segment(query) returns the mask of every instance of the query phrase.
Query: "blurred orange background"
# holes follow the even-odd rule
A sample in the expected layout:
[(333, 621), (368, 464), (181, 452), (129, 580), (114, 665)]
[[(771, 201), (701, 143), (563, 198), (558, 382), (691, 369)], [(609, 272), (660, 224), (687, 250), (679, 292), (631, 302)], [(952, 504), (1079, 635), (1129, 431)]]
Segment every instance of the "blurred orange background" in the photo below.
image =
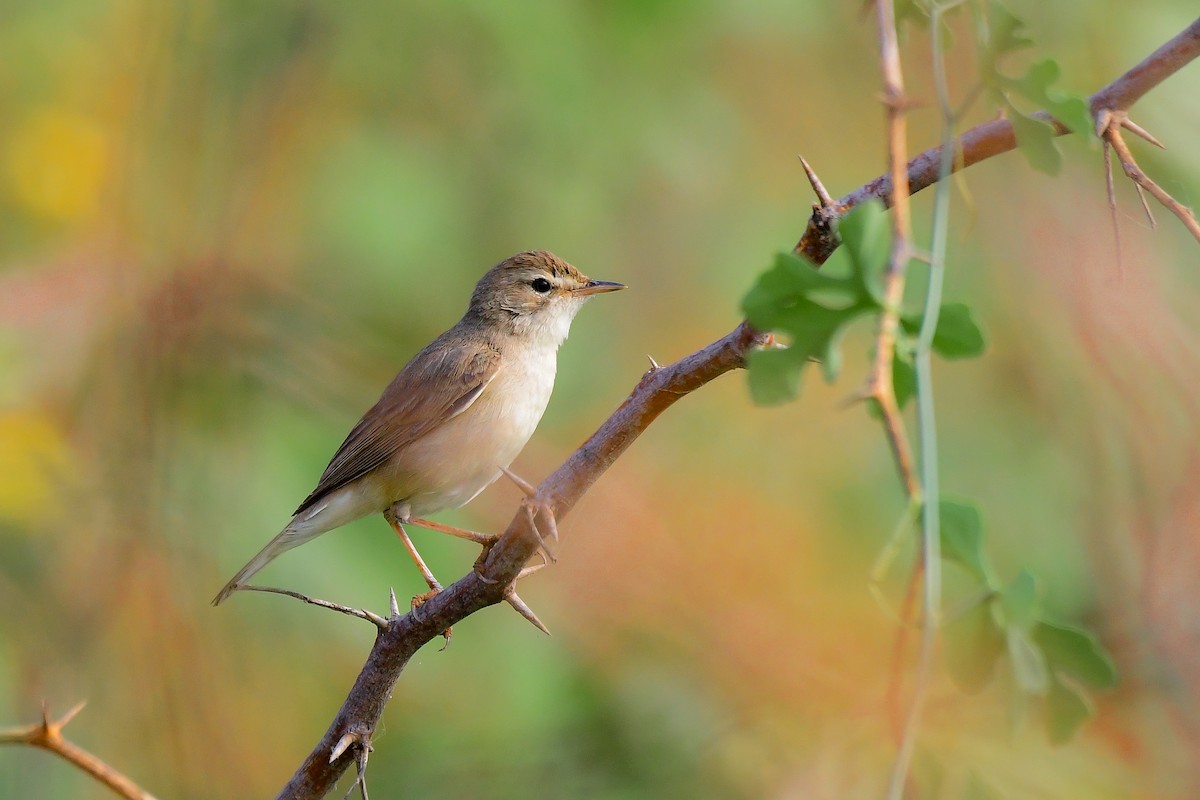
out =
[[(561, 354), (556, 396), (516, 471), (540, 481), (619, 404), (648, 364), (677, 359), (731, 330), (754, 277), (800, 236), (812, 199), (795, 154), (803, 153), (836, 196), (884, 170), (875, 28), (858, 3), (316, 3), (7, 1), (0, 14), (0, 727), (35, 721), (43, 697), (55, 712), (89, 700), (67, 734), (165, 799), (273, 796), (324, 731), (372, 644), (369, 626), (280, 597), (243, 593), (216, 610), (207, 603), (226, 578), (283, 525), (354, 421), (414, 351), (457, 319), (482, 271), (518, 249), (549, 248), (590, 274), (632, 287), (583, 310)], [(726, 376), (669, 410), (565, 519), (559, 563), (521, 588), (555, 635), (547, 639), (504, 607), (465, 620), (447, 652), (427, 646), (409, 666), (384, 717), (368, 776), (379, 797), (880, 798), (894, 750), (884, 705), (904, 569), (896, 569), (877, 603), (867, 574), (905, 505), (882, 434), (861, 409), (838, 410), (867, 368), (867, 325), (848, 337), (843, 381), (829, 388), (811, 374), (797, 403), (766, 409), (751, 404), (743, 375)], [(1117, 267), (1098, 147), (1065, 141), (1064, 173), (1049, 179), (1010, 153), (966, 172), (954, 202), (947, 299), (972, 303), (992, 340), (983, 359), (935, 365), (944, 493), (981, 504), (992, 558), (1005, 580), (1029, 566), (1051, 611), (1092, 628), (1115, 657), (1122, 680), (1073, 743), (1053, 747), (1035, 721), (1014, 719), (1004, 675), (980, 696), (963, 696), (939, 668), (927, 708), (916, 768), (929, 797), (965, 797), (973, 775), (1005, 798), (1194, 798), (1200, 785), (1200, 249), (1168, 213), (1149, 231), (1130, 186), (1118, 178), (1124, 265)], [(1187, 25), (1196, 11), (1189, 2), (1057, 4), (1012, 0), (1042, 54), (1056, 57), (1071, 91), (1098, 89)], [(423, 585), (383, 520), (372, 517), (325, 536), (271, 564), (262, 581), (382, 612), (390, 586), (406, 597)], [(1187, 205), (1200, 203), (1200, 68), (1192, 64), (1142, 100), (1133, 116), (1172, 149), (1164, 154), (1133, 144), (1144, 167)], [(0, 747), (0, 797), (105, 798), (107, 791), (46, 753)], [(518, 492), (501, 483), (443, 521), (487, 531), (507, 524)], [(416, 542), (444, 583), (465, 573), (477, 553), (464, 543), (418, 530)], [(910, 93), (932, 102), (925, 34), (912, 28), (904, 52)], [(951, 52), (954, 92), (966, 92), (975, 68), (965, 34)], [(936, 142), (937, 116), (928, 104), (911, 116), (913, 151)], [(916, 199), (918, 241), (926, 245), (930, 195)]]

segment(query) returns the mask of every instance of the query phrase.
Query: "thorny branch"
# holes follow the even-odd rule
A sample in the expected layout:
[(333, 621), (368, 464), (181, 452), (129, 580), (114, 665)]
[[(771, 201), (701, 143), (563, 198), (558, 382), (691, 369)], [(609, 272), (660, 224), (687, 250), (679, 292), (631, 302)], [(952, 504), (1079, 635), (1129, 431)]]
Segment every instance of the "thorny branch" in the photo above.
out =
[[(1163, 147), (1155, 138), (1130, 121), (1124, 112), (1101, 109), (1096, 118), (1097, 131), (1104, 141), (1106, 168), (1112, 169), (1107, 155), (1109, 146), (1116, 153), (1124, 172), (1134, 183), (1138, 190), (1144, 210), (1153, 228), (1157, 226), (1143, 192), (1148, 192), (1161, 204), (1179, 219), (1193, 236), (1200, 242), (1200, 226), (1192, 210), (1183, 205), (1142, 171), (1124, 140), (1121, 131), (1122, 126), (1157, 146)], [(1110, 205), (1115, 209), (1115, 203), (1111, 191), (1111, 170), (1108, 177)], [(1114, 212), (1114, 226), (1117, 221)]]
[[(323, 737), (279, 794), (280, 798), (323, 798), (349, 766), (361, 763), (360, 750), (369, 741), (398, 678), (413, 654), (443, 631), (478, 610), (505, 600), (512, 594), (510, 587), (539, 546), (532, 527), (534, 515), (527, 512), (531, 500), (525, 499), (506, 530), (477, 568), (429, 599), (417, 611), (400, 615), (393, 610), (346, 700)], [(546, 508), (560, 521), (594, 482), (663, 411), (679, 399), (730, 370), (743, 366), (746, 352), (762, 340), (759, 334), (744, 322), (728, 334), (707, 347), (668, 366), (649, 369), (622, 405), (569, 459), (537, 487), (534, 505)], [(342, 741), (349, 743), (334, 751)]]
[[(420, 615), (411, 612), (401, 616), (395, 606), (347, 698), (324, 735), (279, 794), (279, 798), (319, 798), (325, 795), (349, 766), (365, 764), (359, 750), (367, 746), (395, 684), (410, 658), (419, 648), (473, 612), (505, 600), (511, 585), (539, 546), (524, 504), (480, 566), (420, 606)], [(537, 500), (560, 520), (651, 422), (678, 399), (730, 370), (744, 366), (746, 352), (764, 339), (744, 321), (727, 336), (666, 368), (653, 365), (619, 409), (574, 454), (537, 488)], [(830, 203), (826, 191), (795, 250), (819, 265), (838, 247), (835, 222), (850, 209), (869, 199), (892, 200), (892, 186), (907, 180), (911, 193), (937, 182), (942, 148), (934, 147), (908, 162), (906, 170), (889, 173)], [(1200, 19), (1128, 72), (1090, 98), (1094, 114), (1100, 109), (1124, 110), (1200, 53)], [(1012, 125), (1002, 118), (975, 127), (956, 140), (955, 170), (1016, 148)], [(1059, 134), (1070, 132), (1061, 125), (1055, 125)], [(343, 740), (350, 743), (335, 750)]]
[[(1102, 110), (1126, 111), (1149, 91), (1200, 55), (1200, 17), (1180, 33), (1114, 81), (1090, 96), (1089, 105), (1095, 119)], [(816, 206), (796, 251), (818, 264), (823, 264), (838, 246), (835, 230), (837, 220), (851, 209), (872, 199), (890, 203), (893, 182), (891, 174), (887, 172), (840, 198), (831, 207)], [(1001, 117), (973, 127), (954, 141), (953, 171), (957, 171), (1016, 148), (1017, 143), (1011, 122)], [(908, 162), (906, 173), (910, 193), (915, 193), (937, 182), (943, 147), (939, 145), (922, 152)], [(1044, 112), (1038, 112), (1034, 117), (1053, 123), (1056, 135), (1064, 135), (1072, 132)]]
[(129, 778), (96, 756), (67, 740), (63, 735), (62, 730), (83, 708), (86, 703), (80, 703), (58, 720), (51, 721), (47, 705), (43, 703), (41, 723), (17, 728), (0, 729), (0, 744), (20, 744), (42, 748), (61, 757), (111, 789), (120, 796), (129, 800), (154, 800), (153, 796), (139, 787)]

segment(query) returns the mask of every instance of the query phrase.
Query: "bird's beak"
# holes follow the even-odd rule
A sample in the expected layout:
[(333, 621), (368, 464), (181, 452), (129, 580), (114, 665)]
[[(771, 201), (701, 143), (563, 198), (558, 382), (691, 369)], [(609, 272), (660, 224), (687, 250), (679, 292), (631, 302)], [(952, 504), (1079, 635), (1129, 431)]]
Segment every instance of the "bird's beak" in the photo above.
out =
[(595, 294), (611, 292), (627, 288), (624, 284), (618, 282), (599, 280), (589, 280), (586, 284), (578, 288), (574, 289), (571, 293), (576, 296), (589, 296)]

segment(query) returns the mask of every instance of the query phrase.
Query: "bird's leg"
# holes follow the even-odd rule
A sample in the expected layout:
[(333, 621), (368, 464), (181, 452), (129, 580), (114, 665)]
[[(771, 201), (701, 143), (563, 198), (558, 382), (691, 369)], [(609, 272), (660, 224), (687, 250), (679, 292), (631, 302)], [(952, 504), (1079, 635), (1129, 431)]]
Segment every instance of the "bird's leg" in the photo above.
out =
[[(418, 615), (418, 610), (424, 603), (437, 594), (443, 589), (415, 547), (403, 526), (403, 521), (411, 521), (406, 514), (402, 516), (395, 505), (383, 512), (385, 517), (405, 546), (409, 554), (417, 566), (430, 591), (412, 597), (411, 605), (414, 615)], [(452, 635), (452, 629), (448, 628), (443, 634), (448, 645)]]
[(498, 537), (494, 534), (487, 534), (446, 525), (422, 518), (408, 518), (406, 522), (428, 529), (448, 534), (486, 546), (493, 544)]

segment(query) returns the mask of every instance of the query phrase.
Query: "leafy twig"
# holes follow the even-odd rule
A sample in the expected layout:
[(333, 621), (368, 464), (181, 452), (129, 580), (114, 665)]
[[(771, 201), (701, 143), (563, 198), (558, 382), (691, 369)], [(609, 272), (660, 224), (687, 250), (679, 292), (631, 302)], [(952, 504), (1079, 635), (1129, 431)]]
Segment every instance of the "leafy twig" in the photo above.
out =
[[(1127, 110), (1148, 92), (1200, 55), (1200, 17), (1181, 32), (1115, 80), (1090, 96), (1089, 105), (1094, 117), (1102, 109)], [(1000, 118), (973, 127), (955, 140), (953, 148), (957, 153), (952, 170), (959, 170), (1016, 148), (1017, 143), (1011, 121)], [(822, 264), (838, 246), (829, 212), (813, 214), (804, 233), (796, 247), (797, 251), (815, 263)], [(923, 152), (908, 162), (906, 173), (909, 193), (915, 193), (939, 181), (944, 146), (938, 145)], [(835, 206), (843, 216), (849, 210), (873, 199), (890, 203), (893, 180), (890, 172), (876, 178), (837, 200)], [(1072, 132), (1045, 112), (1038, 112), (1031, 117), (1054, 124), (1055, 135), (1064, 135)]]

